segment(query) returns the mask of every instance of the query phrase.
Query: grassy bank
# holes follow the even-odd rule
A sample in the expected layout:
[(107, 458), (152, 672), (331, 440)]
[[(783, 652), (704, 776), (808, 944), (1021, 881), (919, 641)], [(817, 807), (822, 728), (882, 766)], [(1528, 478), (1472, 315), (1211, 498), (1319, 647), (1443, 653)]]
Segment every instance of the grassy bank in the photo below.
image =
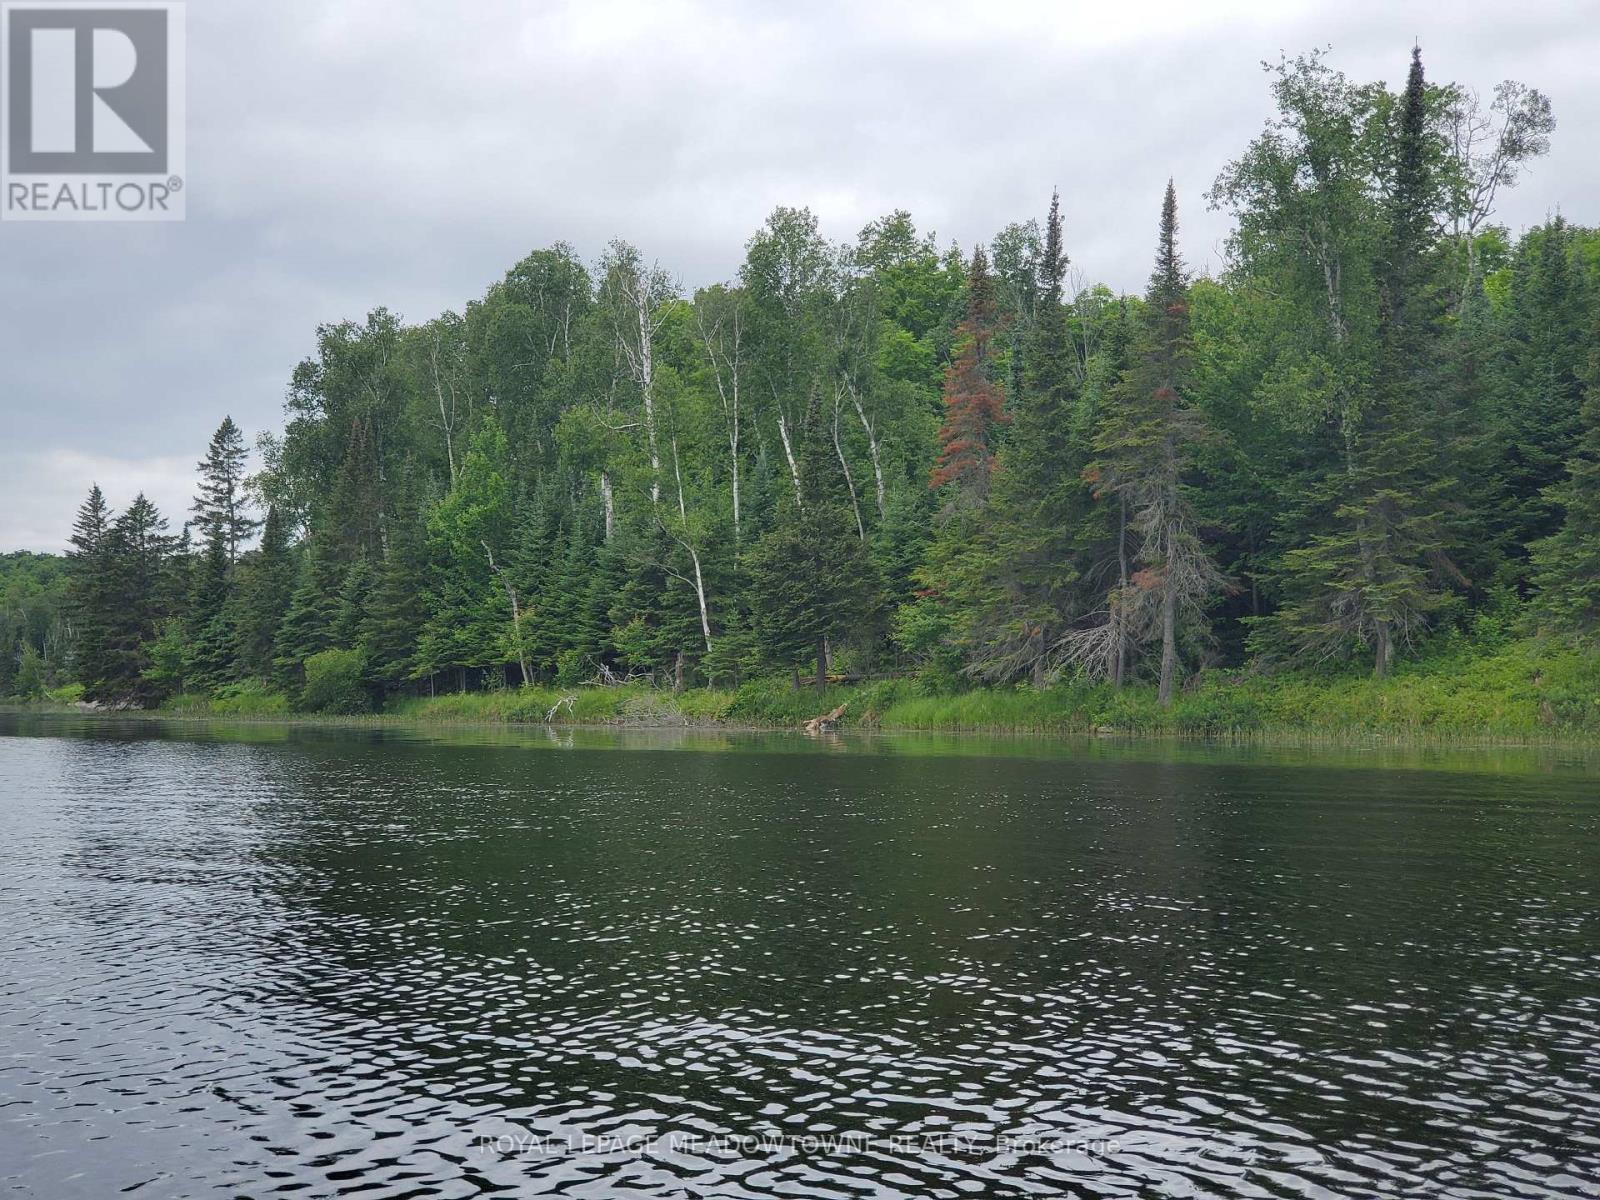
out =
[[(585, 724), (629, 726), (711, 726), (792, 727), (843, 702), (845, 726), (901, 730), (1151, 735), (1269, 736), (1324, 739), (1371, 737), (1512, 741), (1600, 739), (1600, 657), (1564, 646), (1520, 639), (1489, 648), (1465, 644), (1441, 649), (1425, 659), (1407, 663), (1382, 682), (1363, 674), (1333, 676), (1288, 672), (1270, 674), (1211, 672), (1192, 681), (1168, 711), (1158, 705), (1153, 686), (1131, 686), (1118, 692), (1107, 685), (1071, 680), (1043, 690), (1023, 687), (931, 694), (915, 680), (891, 680), (844, 687), (794, 689), (787, 679), (758, 680), (734, 689), (692, 689), (676, 695), (642, 686), (511, 689), (394, 700), (382, 715), (355, 719), (427, 723)], [(286, 696), (243, 690), (223, 698), (176, 696), (161, 711), (176, 715), (261, 719), (324, 719), (294, 712)]]

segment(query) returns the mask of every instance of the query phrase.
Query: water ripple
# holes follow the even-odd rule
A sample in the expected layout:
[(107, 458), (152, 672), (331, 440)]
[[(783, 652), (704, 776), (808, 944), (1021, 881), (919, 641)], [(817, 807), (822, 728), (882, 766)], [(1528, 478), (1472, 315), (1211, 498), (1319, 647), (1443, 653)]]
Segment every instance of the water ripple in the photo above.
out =
[(559, 751), (385, 740), (247, 742), (0, 736), (0, 1029), (0, 1176), (15, 1193), (54, 1197), (567, 1195), (577, 1197), (1600, 1196), (1600, 966), (1591, 921), (1600, 873), (1600, 807), (1591, 776), (1373, 770), (1306, 764)]

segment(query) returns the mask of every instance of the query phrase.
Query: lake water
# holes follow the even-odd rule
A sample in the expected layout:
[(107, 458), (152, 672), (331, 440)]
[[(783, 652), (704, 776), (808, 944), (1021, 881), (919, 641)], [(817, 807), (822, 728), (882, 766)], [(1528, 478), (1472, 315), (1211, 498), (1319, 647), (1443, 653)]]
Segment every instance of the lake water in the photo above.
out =
[(675, 1197), (1252, 1196), (1600, 1196), (1600, 768), (1581, 754), (1316, 752), (970, 739), (454, 732), (450, 734), (0, 716), (0, 1184), (34, 1197), (535, 1195)]

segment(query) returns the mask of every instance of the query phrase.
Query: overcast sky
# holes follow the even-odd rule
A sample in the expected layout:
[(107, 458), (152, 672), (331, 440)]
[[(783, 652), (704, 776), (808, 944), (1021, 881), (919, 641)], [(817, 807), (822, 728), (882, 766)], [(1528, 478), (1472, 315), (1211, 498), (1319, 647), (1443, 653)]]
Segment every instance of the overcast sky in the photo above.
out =
[(1553, 149), (1501, 203), (1499, 218), (1518, 228), (1559, 210), (1578, 223), (1600, 224), (1600, 0), (1463, 0), (1418, 4), (1357, 0), (1075, 1), (711, 3), (651, 0), (445, 4), (435, 0), (192, 0), (188, 7), (188, 220), (181, 224), (0, 224), (0, 549), (61, 549), (75, 508), (94, 479), (119, 510), (142, 488), (180, 524), (205, 442), (225, 412), (250, 432), (279, 428), (285, 384), (320, 322), (357, 317), (380, 303), (415, 321), (465, 304), (529, 250), (563, 239), (592, 259), (614, 235), (630, 239), (693, 287), (735, 273), (745, 240), (775, 205), (810, 205), (836, 240), (896, 207), (963, 247), (1041, 211), (1060, 186), (1069, 252), (1084, 276), (1124, 289), (1143, 286), (1163, 182), (1176, 178), (1186, 256), (1197, 269), (1218, 269), (1227, 225), (1202, 199), (1219, 168), (1259, 130), (1271, 108), (1260, 61), (1325, 45), (1348, 75), (1401, 83), (1413, 39), (1420, 39), (1430, 77), (1489, 90), (1509, 76), (1548, 92), (1558, 120)]

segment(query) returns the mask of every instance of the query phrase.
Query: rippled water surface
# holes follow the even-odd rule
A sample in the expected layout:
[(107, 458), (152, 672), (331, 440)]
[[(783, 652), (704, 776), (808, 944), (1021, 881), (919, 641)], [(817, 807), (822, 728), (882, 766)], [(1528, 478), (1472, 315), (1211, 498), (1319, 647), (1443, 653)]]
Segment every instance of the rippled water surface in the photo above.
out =
[(16, 1193), (44, 1197), (577, 1195), (582, 1196), (1600, 1196), (1600, 778), (1591, 765), (1532, 753), (1472, 759), (968, 743), (731, 738), (672, 740), (253, 729), (0, 717), (0, 1179)]

